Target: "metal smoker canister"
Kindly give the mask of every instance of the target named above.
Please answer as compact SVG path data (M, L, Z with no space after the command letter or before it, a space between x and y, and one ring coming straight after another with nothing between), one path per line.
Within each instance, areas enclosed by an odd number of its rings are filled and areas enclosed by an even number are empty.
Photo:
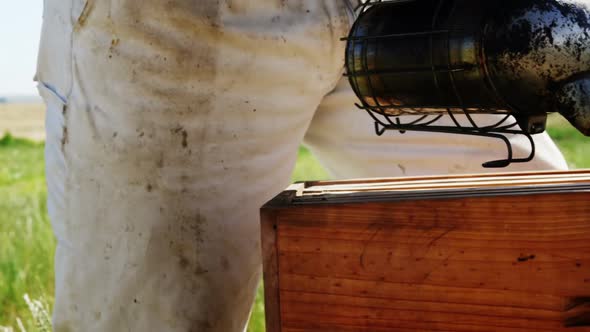
M544 131L546 113L559 112L585 135L590 135L590 27L589 2L561 0L407 0L377 2L363 11L353 27L348 40L346 66L351 85L365 106L376 112L392 116L408 114L433 114L446 112L493 113L508 111L516 118L524 131L533 134Z

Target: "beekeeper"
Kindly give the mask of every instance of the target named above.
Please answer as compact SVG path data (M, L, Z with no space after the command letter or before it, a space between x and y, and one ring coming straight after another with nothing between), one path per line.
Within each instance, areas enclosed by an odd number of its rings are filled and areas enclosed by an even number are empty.
M480 163L505 156L505 146L493 140L451 135L415 133L375 136L370 119L352 105L357 100L342 77L345 43L339 39L347 34L354 17L348 0L142 0L99 1L91 0L45 0L44 21L36 80L47 107L47 135L46 154L49 212L57 239L54 323L55 332L88 331L242 331L247 323L261 273L258 208L288 185L299 145L303 143L312 151L335 178L347 178L483 172ZM547 135L538 135L538 155L533 163L516 165L507 170L542 169L566 169L566 163ZM527 154L527 145L515 142L515 153Z

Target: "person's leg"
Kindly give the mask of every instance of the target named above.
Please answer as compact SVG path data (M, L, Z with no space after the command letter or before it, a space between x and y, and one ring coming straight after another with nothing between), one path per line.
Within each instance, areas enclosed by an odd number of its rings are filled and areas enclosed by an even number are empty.
M50 215L58 241L56 263L55 332L78 331L204 331L236 332L244 328L260 277L259 207L288 184L298 146L320 100L339 80L345 46L337 39L346 34L350 23L345 1L289 0L215 1L174 0L81 1L48 0L37 79L48 106L47 171Z
M304 140L305 143L335 178L352 178L471 173L500 172L531 170L560 170L567 169L567 165L562 155L547 134L534 135L537 151L535 159L529 163L515 164L503 169L484 169L482 163L507 157L506 146L500 140L459 135L413 132L402 134L395 132L387 132L382 137L375 134L373 121L367 113L354 107L354 103L358 101L347 81L343 78L331 93L327 95L318 109ZM528 156L530 148L527 139L511 137L514 149L515 156ZM478 116L478 119L491 124L497 116Z

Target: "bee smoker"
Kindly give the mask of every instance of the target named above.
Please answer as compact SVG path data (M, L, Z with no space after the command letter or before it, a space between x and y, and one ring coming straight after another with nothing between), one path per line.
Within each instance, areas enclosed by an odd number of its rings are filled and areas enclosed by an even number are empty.
M502 140L507 145L508 155L506 159L485 163L483 167L505 167L512 163L527 162L534 158L535 150L532 135L544 132L548 113L558 112L583 134L590 135L590 2L571 0L370 0L361 3L357 9L358 17L346 41L346 74L360 102L357 106L369 113L375 122L376 133L382 135L386 130L407 131L426 131L488 137ZM531 154L524 158L514 158L508 135L524 135L531 143ZM478 124L476 114L500 114L499 121L493 124ZM450 118L452 125L440 125L442 118Z

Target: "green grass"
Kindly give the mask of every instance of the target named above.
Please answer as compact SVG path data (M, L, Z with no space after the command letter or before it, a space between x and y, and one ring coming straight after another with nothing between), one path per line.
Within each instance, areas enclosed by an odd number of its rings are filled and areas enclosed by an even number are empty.
M0 140L0 326L11 326L18 332L16 319L20 318L27 331L36 331L35 322L23 298L24 293L34 299L43 299L51 304L53 297L53 255L55 243L46 213L46 194L43 169L43 145L6 136ZM566 156L571 166L579 168L590 168L590 138L586 138L579 134L571 127L558 118L552 118L549 131ZM328 177L326 173L308 151L302 148L299 152L299 159L292 177L293 181L324 179ZM264 332L264 322L262 290L260 290L250 323L249 332Z
M46 298L51 301L53 285L53 255L55 243L46 212L46 196L43 157L43 145L19 139L14 139L8 135L0 139L0 326L16 326L16 317L20 318L26 327L33 326L34 322L28 311L23 295L28 293L33 299Z
M568 122L559 116L555 115L550 118L548 132L558 145L561 150L566 157L568 163L571 168L590 168L590 138L586 137L573 128Z

